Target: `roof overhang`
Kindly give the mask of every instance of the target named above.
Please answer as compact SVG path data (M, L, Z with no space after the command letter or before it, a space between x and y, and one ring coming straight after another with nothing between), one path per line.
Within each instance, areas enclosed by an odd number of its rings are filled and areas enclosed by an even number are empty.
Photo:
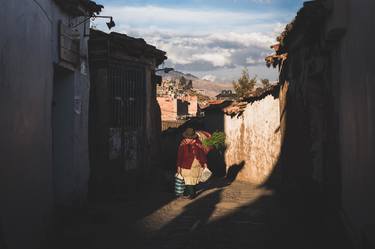
M66 12L72 15L73 16L91 16L95 14L99 14L105 6L101 5L100 5L93 1L89 0L54 0L57 4L61 8Z

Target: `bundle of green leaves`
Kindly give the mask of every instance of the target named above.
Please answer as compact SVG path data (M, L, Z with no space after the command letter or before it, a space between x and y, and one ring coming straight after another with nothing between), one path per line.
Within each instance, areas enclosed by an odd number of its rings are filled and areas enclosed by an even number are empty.
M225 140L226 136L224 132L214 132L210 138L203 140L202 144L208 147L213 147L218 150L220 150L225 148Z

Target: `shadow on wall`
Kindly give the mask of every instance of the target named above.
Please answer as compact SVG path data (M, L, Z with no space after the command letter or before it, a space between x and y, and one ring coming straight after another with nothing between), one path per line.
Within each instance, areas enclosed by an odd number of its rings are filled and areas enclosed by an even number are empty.
M314 155L312 149L314 145L313 139L310 133L313 129L310 123L309 112L305 110L296 93L298 90L295 82L289 83L281 79L282 83L280 91L280 113L281 151L276 166L262 187L271 188L275 190L280 197L285 208L287 208L289 216L294 217L294 221L297 225L299 219L303 219L307 225L301 228L304 233L316 236L327 241L323 248L351 248L351 244L346 235L338 209L335 203L337 199L337 182L329 186L317 181L313 179L313 159ZM327 153L327 162L332 162L329 166L331 171L335 171L337 166L332 158L336 155L333 148L330 149L332 153ZM330 120L333 118L328 115L319 117L320 120ZM332 177L332 173L327 172L327 176ZM315 241L310 241L314 245ZM331 134L328 136L335 136Z
M237 176L244 167L245 165L245 161L243 161L238 164L235 164L229 167L227 172L226 177L229 181L233 182L237 177Z
M215 243L221 240L220 232L237 231L229 241L222 241L221 248L226 243L232 243L231 248L242 248L244 243L252 240L257 241L254 247L267 248L301 248L301 244L311 248L350 248L350 244L345 234L337 209L330 205L332 201L327 201L327 197L338 198L333 194L338 187L337 182L325 187L331 193L328 197L322 190L322 186L313 180L313 157L311 148L314 144L311 135L312 129L309 117L309 111L301 104L297 94L296 83L291 82L292 88L284 90L285 85L281 86L282 95L280 100L281 124L278 130L282 133L281 153L275 167L261 189L273 190L278 199L263 196L255 201L236 210L230 215L218 221L210 222L207 216L211 216L216 205L222 200L223 188L229 185L226 181L211 185L201 186L201 196L206 192L215 189L215 191L199 199L185 208L184 212L163 229L162 232L168 234L174 227L195 214L199 217L199 224L192 223L190 227L197 227L193 233L197 236L196 242L189 240L190 236L182 236L181 243L185 243L192 247L203 248L214 248L220 247ZM245 233L232 223L241 222L247 211L259 208L263 212L267 212L267 219L259 222L259 231L254 233L254 238L249 233ZM205 118L193 120L184 125L179 132L188 126L202 129L212 132L217 130L223 131L224 121L220 119L223 115L213 112L208 114ZM209 159L210 168L217 174L221 172L213 167L222 167L219 155L210 154ZM229 168L227 173L229 180L232 173L237 171L236 176L245 163L240 163ZM333 148L328 157L328 162L334 162L335 152ZM331 113L327 112L321 119L332 121ZM203 236L207 236L206 240L214 244L196 245L204 240ZM333 163L326 170L335 171L337 164ZM327 176L331 177L339 175L337 170L336 172L327 172ZM281 203L279 209L271 205L275 201ZM168 238L162 238L171 243L177 243ZM223 157L224 173L225 175L225 162ZM200 210L206 207L204 212L200 213ZM175 146L178 147L178 138ZM211 234L216 234L213 238ZM221 227L222 231L217 227Z
M302 248L311 249L315 248L326 249L336 248L349 249L349 244L344 235L341 224L337 220L333 212L327 209L312 189L304 188L296 188L292 189L275 181L276 177L281 172L273 171L265 186L257 188L248 184L235 181L239 173L244 167L245 161L228 168L227 178L214 178L198 187L198 198L182 207L181 213L151 233L146 226L139 225L139 221L156 213L163 213L167 204L174 200L174 196L170 193L157 193L154 189L136 193L140 198L136 204L124 203L131 210L124 211L123 203L117 203L109 215L100 221L108 231L103 236L107 248L119 248L119 245L133 245L133 249L166 248L196 248L200 249L235 248L257 248L268 249L279 248L298 249ZM69 246L68 240L64 240L65 246L61 248L98 248L92 237L83 236L79 241L74 241L73 246ZM184 127L179 130L174 130L173 134L163 134L171 136L171 143L174 147L176 153L169 151L165 148L171 157L177 155L177 146ZM87 218L98 227L97 220L95 216ZM242 201L236 200L236 196L243 195L242 191L246 193ZM226 215L218 216L216 212L222 212ZM79 226L72 226L72 229L79 229ZM202 130L202 125L194 127ZM171 165L174 172L175 162ZM279 164L284 162L280 157ZM167 213L172 210L166 209ZM170 190L174 190L171 185Z
M126 234L126 245L134 245L133 249L164 248L202 248L206 249L215 248L257 248L268 249L279 248L298 249L302 248L311 249L315 248L326 249L336 248L349 249L350 245L345 235L337 210L331 209L323 198L318 186L312 180L311 175L307 174L311 166L311 157L309 149L311 145L308 134L309 128L305 115L300 116L301 107L293 96L288 96L287 108L280 108L282 113L280 131L282 135L282 150L277 165L273 170L265 184L258 188L235 180L245 165L244 161L229 167L225 178L213 178L208 182L200 185L198 189L198 198L193 201L187 201L185 206L174 206L176 202L172 202L172 207L167 205L175 199L172 193L178 145L181 139L183 131L188 127L211 132L219 130L223 122L213 113L212 123L203 118L192 119L179 128L166 130L162 135L162 144L161 148L163 157L161 168L170 173L167 187L168 191L158 193L154 185L152 189L137 193L140 199L136 204L120 203L134 209L124 211L123 207L117 209L119 213L111 221L110 217L102 221L106 229L110 228L114 235L105 241L114 245L101 248L118 248L124 241L124 234ZM177 207L179 212L159 226L156 231L148 232L147 221L144 225L138 225L139 220L146 219L156 213L166 213L167 217ZM92 238L85 237L82 243L73 243L78 248L99 248L94 243L92 247L85 246L91 243ZM236 198L242 195L244 200L239 202ZM217 211L226 213L224 215L217 216ZM119 245L112 237L118 237ZM108 226L109 221L116 224ZM219 163L221 158L215 158ZM294 172L295 167L300 168ZM76 248L65 246L64 248Z
M218 177L222 177L226 175L226 165L224 156L225 154L225 150L221 151L215 150L209 152L207 157L208 163L208 167L212 172L214 176Z

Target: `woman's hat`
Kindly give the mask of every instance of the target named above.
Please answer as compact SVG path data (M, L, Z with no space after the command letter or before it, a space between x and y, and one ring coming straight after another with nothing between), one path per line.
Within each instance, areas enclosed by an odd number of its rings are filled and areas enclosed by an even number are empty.
M195 132L193 128L188 128L183 132L182 136L183 134L183 137L187 138L191 138L192 139L197 138L197 134Z

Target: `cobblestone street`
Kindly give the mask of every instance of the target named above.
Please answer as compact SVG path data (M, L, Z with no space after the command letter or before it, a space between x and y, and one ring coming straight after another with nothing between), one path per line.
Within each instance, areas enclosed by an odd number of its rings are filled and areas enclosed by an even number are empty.
M316 221L313 215L309 218L303 216L309 212L290 209L280 201L278 194L265 188L257 188L246 183L240 182L227 183L223 180L214 180L209 183L195 200L181 199L175 199L171 193L155 191L142 195L132 200L123 200L91 207L88 212L65 225L57 248L102 249L144 249L153 248L168 249L191 248L204 249L213 248L217 249L268 248L345 248L344 239L339 235L340 231L336 229L332 223L327 223L322 216Z

